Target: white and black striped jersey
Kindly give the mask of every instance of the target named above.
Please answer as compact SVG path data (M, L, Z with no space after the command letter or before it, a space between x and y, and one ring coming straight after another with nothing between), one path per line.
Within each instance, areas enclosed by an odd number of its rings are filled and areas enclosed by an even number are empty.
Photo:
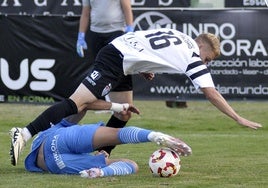
M125 75L136 74L143 72L154 73L173 73L186 74L190 79L196 88L215 87L210 74L206 66L202 62L199 55L200 54L198 45L192 38L185 34L176 30L163 28L159 29L142 31L138 31L126 34L117 38L111 42L124 56L123 63L123 67Z

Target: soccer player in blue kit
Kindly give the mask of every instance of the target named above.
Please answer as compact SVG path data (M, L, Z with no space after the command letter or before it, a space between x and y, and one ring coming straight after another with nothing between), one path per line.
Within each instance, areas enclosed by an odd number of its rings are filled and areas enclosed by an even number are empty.
M187 35L177 30L163 28L144 31L129 32L115 39L109 44L100 50L94 64L90 68L86 77L71 96L57 104L53 105L41 114L32 122L22 129L16 127L11 129L11 155L12 164L15 165L20 152L27 141L34 135L41 131L48 129L50 122L56 124L63 118L73 114L77 114L82 113L86 110L96 108L105 110L110 108L116 111L122 109L127 109L133 102L133 92L132 83L127 76L134 74L141 74L147 79L152 80L155 74L160 73L185 74L191 81L196 89L199 89L214 106L223 113L235 121L240 125L254 129L262 127L259 123L251 121L237 114L220 93L216 89L210 73L207 67L208 62L214 59L220 55L220 41L216 35L209 33L203 33L199 35L194 39ZM131 112L123 114L115 112L107 124L108 127L124 127L131 117ZM117 105L112 105L108 108L103 105L94 105L97 100L108 94L113 96L113 102ZM19 151L16 154L12 151Z
M108 154L104 151L102 151L96 155L90 154L92 152L101 147L106 146L132 143L130 144L149 142L154 142L158 144L172 149L181 155L186 156L191 154L191 148L181 140L162 133L136 127L115 128L107 127L101 122L93 124L78 125L70 122L67 117L59 123L44 131L39 133L33 142L30 154L25 158L25 166L28 171L35 172L49 172L55 174L81 174L82 177L87 177L91 178L121 175L127 175L135 173L138 171L138 166L134 161L127 159L109 159Z

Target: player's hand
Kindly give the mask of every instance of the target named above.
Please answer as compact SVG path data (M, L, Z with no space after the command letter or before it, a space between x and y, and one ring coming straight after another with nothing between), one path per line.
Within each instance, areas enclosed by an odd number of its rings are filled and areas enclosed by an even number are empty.
M135 106L130 104L128 109L127 109L126 113L128 112L137 113L135 114L140 114L140 113L139 109L135 107ZM123 113L124 113L124 112L123 111Z
M125 33L131 32L135 31L134 30L133 26L129 25L128 24L125 28Z
M139 74L147 80L153 80L154 77L154 73L147 73L143 72Z
M262 127L262 125L258 123L250 121L242 117L240 117L237 121L239 124L245 126L256 130L257 129Z
M134 105L126 103L121 104L119 103L111 103L111 107L110 110L111 110L122 115L125 115L129 113L130 112L138 114L140 114L140 112Z
M77 46L77 52L80 57L84 57L84 50L88 49L87 48L87 44L85 40L85 33L81 32L79 32L78 35L77 43L76 48Z
M95 154L96 155L104 154L105 158L109 158L109 155L106 151L102 150L100 151L96 151Z

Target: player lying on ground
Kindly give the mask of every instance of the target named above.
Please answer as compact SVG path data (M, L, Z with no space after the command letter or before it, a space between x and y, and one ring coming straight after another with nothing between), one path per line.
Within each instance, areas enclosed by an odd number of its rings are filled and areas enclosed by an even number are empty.
M114 128L106 127L102 122L94 124L78 125L72 123L64 118L61 122L44 131L39 133L37 137L33 141L31 151L25 160L25 166L28 171L35 172L49 172L55 174L81 174L82 177L89 177L91 178L107 176L124 175L132 174L138 172L138 166L134 161L127 159L109 159L105 152L94 155L88 154L99 148L105 146L132 143L130 144L149 142L154 142L160 145L168 147L176 151L179 155L186 156L190 155L192 152L191 148L181 140L162 133L136 127Z
M26 142L31 138L25 138L26 135L22 133L29 131L25 128L23 129L15 127L10 130L11 142L10 154L11 164L15 166L16 165L17 165L20 154L24 148L26 144ZM93 109L97 110L101 109L105 110L107 109L111 110L115 113L117 113L121 115L132 113L140 114L140 111L133 105L127 103L121 104L117 103L113 103L102 100L96 100L93 105L91 105L89 109ZM81 113L69 116L68 118L71 122L75 122L78 123L81 118L81 116L83 117L85 112L87 111L83 111L83 113ZM51 127L51 123L49 123L48 128ZM101 107L101 108L98 107L102 106Z
M24 129L16 134L24 134L25 142L40 131L46 130L49 126L50 122L56 124L63 118L73 114L80 114L90 106L92 107L96 101L109 93L112 102L133 104L133 94L132 81L128 75L137 74L142 74L149 79L153 79L154 73L160 73L185 74L192 82L195 88L201 90L209 101L220 111L241 125L254 129L262 127L259 123L251 121L239 115L235 111L215 88L211 75L206 66L207 63L220 55L220 40L212 33L201 34L194 39L181 32L171 29L162 28L162 29L139 31L125 34L117 38L100 50L94 63L90 68L86 77L71 96L57 104L53 105L41 114ZM131 116L131 112L124 115L114 113L106 125L109 127L124 127ZM24 145L14 143L12 145ZM99 107L105 110L104 106ZM112 150L107 148L105 151Z

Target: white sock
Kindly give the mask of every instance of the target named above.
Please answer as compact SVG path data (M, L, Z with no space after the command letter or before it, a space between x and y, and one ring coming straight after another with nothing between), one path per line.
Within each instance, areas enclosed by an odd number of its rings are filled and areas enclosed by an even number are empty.
M152 142L156 141L155 140L155 138L157 134L157 132L153 131L150 133L149 132L147 139L148 137L148 141L149 140Z
M157 132L153 131L150 133L149 133L147 138L152 142L156 142L156 139L160 137L167 136L169 136L161 132Z
M25 141L26 143L30 138L31 140L32 136L28 129L25 127L22 129L22 134L23 138Z

